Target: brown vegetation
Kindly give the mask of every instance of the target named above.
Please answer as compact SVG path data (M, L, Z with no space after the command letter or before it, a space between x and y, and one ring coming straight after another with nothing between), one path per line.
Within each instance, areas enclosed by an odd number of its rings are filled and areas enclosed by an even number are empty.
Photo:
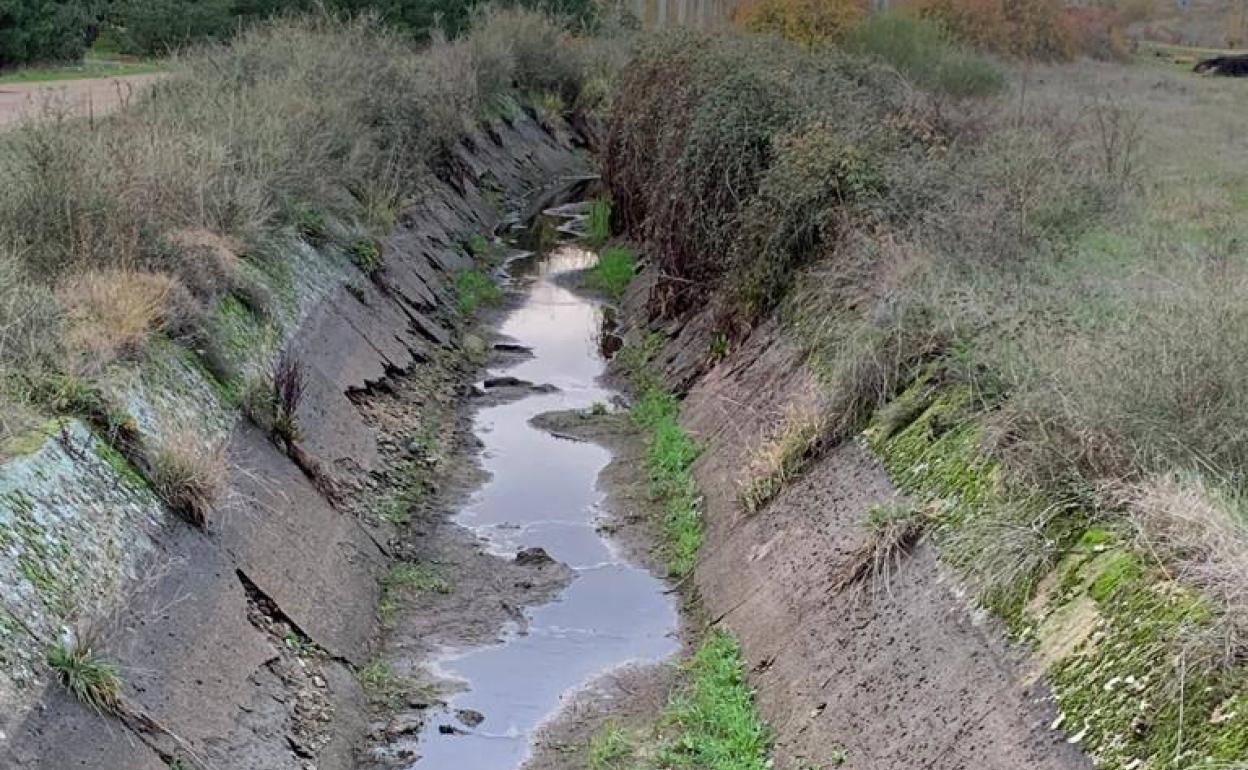
M0 135L0 309L0 375L6 401L46 410L55 405L30 403L42 390L30 386L31 377L96 376L116 361L139 357L150 335L164 333L189 345L224 382L236 378L208 320L222 300L232 295L263 320L269 319L273 297L257 276L287 276L299 251L280 246L293 235L349 252L381 235L434 175L454 174L451 150L476 122L518 109L521 102L578 105L586 72L605 78L620 47L576 42L560 25L538 12L515 9L482 13L473 32L454 42L436 41L423 49L371 19L344 21L317 15L256 26L227 43L207 45L175 61L173 72L120 111L100 120L76 119L50 104L43 115ZM381 256L369 250L356 255L363 271L376 270Z
M152 484L167 506L190 524L201 529L207 527L211 515L221 496L226 476L226 456L224 443L207 441L195 431L183 428L164 432L151 454L150 460Z

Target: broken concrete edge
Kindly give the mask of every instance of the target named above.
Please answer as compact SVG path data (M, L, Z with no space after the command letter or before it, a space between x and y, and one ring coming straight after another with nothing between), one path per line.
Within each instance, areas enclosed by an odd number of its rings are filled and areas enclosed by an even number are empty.
M0 500L0 578L6 588L0 622L0 765L15 768L63 768L90 756L93 767L154 767L178 759L203 766L298 767L321 752L319 767L349 767L352 739L341 734L315 745L288 738L260 750L258 738L292 721L293 712L318 710L302 702L289 703L279 715L255 695L268 687L279 693L292 668L310 681L344 680L334 669L352 670L368 659L391 525L341 510L325 491L360 497L380 462L375 436L349 397L430 361L431 347L454 347L460 321L454 309L453 273L472 264L459 245L472 234L494 231L503 213L499 207L528 199L540 185L582 174L583 161L567 137L521 120L486 128L500 142L466 140L460 154L463 177L448 184L435 179L385 242L386 266L375 280L364 279L339 255L296 245L310 269L299 279L281 278L282 311L272 324L227 310L230 348L243 371L264 371L277 350L291 349L308 370L308 387L298 413L305 461L298 466L257 427L237 419L236 400L187 350L172 344L154 346L151 360L140 371L109 378L145 443L168 439L168 430L190 427L202 441L228 441L229 468L222 502L205 532L188 527L163 511L157 496L132 465L82 423L68 420L49 433L36 450L5 465ZM125 701L161 728L139 740L68 698L41 666L46 645L70 628L105 629L103 645L122 670ZM360 706L362 697L352 676L350 687L331 696ZM325 478L308 478L309 465Z

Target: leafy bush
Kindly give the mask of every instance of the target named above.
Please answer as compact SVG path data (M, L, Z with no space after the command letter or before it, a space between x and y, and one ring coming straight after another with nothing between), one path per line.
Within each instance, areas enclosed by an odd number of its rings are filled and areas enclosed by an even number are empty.
M934 21L897 14L880 14L870 18L850 35L848 43L853 50L878 57L889 63L910 80L923 87L957 97L973 97L989 95L1005 88L1005 73L992 61L968 50L954 40Z
M805 45L812 45L838 41L866 18L868 11L866 3L861 0L746 0L733 11L733 22L751 32L776 34Z
M788 44L680 32L646 45L623 75L610 120L604 172L622 226L655 256L662 275L651 298L652 312L677 313L695 305L723 280L757 285L763 296L822 241L823 222L832 222L841 203L848 215L856 199L870 197L882 184L883 170L873 169L873 156L884 145L913 142L893 127L907 126L900 85L867 62L831 52L809 53ZM775 279L738 271L766 270L767 259L753 260L751 251L768 246L777 262ZM827 138L819 147L802 152L800 135L816 124ZM763 310L766 299L746 314ZM769 171L783 162L785 171Z

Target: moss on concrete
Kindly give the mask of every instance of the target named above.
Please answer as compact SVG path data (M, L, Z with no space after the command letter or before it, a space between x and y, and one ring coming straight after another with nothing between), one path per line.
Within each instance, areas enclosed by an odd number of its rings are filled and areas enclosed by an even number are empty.
M1055 569L1017 588L1010 603L983 601L1021 638L1033 646L1041 673L1050 681L1060 710L1059 725L1091 754L1099 766L1118 770L1227 767L1226 763L1248 759L1248 665L1214 666L1210 649L1211 606L1196 593L1171 581L1163 570L1106 524L1089 524L1088 516L1075 510L1047 520L1044 533L1061 554ZM969 387L957 385L934 388L925 375L875 416L864 435L866 445L877 454L898 486L909 495L942 509L940 542L944 560L963 571L976 555L957 552L958 532L1023 505L1046 505L1042 491L1009 484L1001 467L981 450L982 416L976 412Z

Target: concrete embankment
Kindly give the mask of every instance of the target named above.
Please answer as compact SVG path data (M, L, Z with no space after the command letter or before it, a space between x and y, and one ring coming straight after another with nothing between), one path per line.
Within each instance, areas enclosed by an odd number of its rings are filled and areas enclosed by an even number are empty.
M774 761L777 768L844 766L877 769L1051 768L1065 770L1091 765L1065 733L1051 728L1057 711L1026 653L1010 648L1001 626L980 610L927 541L888 557L892 562L877 577L847 581L845 567L860 555L871 533L863 524L872 509L906 502L879 460L852 438L827 452L760 511L748 513L738 499L755 452L795 410L814 406L820 387L798 348L775 321L763 324L721 361L710 360L714 324L709 312L675 322L651 323L645 306L653 271L633 282L624 315L631 345L659 333L664 343L651 363L671 386L685 393L681 423L704 448L693 469L703 495L706 534L692 583L710 626L727 629L739 638L760 712L774 730Z
M178 767L269 769L351 768L368 712L355 673L374 653L379 585L396 547L396 526L368 508L391 468L366 396L407 379L420 380L430 408L453 409L464 377L453 276L472 265L466 241L492 232L507 211L562 177L582 172L580 156L567 132L522 117L483 128L469 137L381 245L384 267L367 278L339 254L323 254L305 244L307 271L282 281L287 309L281 323L257 329L238 323L238 348L259 337L265 351L285 350L302 364L307 386L298 413L303 457L298 464L237 412L193 356L173 345L157 349L138 377L110 385L147 442L169 437L175 425L190 425L227 443L228 469L222 503L205 531L193 529L164 510L154 493L104 439L76 422L62 422L36 438L0 472L0 584L6 586L0 632L0 766L14 770L89 768L101 770L142 770ZM43 668L42 655L64 633L66 617L76 618L72 634L94 634L121 671L124 719L98 714L72 698Z

